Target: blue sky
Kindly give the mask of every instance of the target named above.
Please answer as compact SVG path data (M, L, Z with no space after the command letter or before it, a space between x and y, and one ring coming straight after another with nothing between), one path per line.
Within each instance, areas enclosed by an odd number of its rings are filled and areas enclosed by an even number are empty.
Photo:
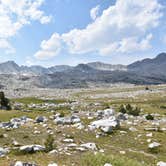
M37 65L50 66L64 64L73 65L95 61L100 61L108 63L117 64L121 63L128 64L136 60L146 58L151 58L157 55L158 53L166 51L166 14L165 10L166 4L165 0L140 0L136 2L135 0L53 0L20 0L18 5L17 0L0 0L0 62L11 60L13 60L20 65Z

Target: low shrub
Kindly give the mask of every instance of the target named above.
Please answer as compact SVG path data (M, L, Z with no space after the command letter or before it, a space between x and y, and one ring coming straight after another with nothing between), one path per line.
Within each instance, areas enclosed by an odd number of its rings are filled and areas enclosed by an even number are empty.
M48 136L44 144L46 149L44 150L47 152L48 152L54 149L55 147L54 141L54 137L52 135L48 135Z
M149 115L146 115L145 119L146 117L146 120L154 120L154 118L151 114L147 114Z
M123 114L127 113L127 111L124 106L125 105L121 105L119 108L119 112L123 113Z
M137 107L133 107L129 104L125 105L121 105L119 108L119 112L123 113L123 114L127 113L127 114L135 116L139 116L139 115L141 111L141 109Z
M140 112L141 112L140 109L141 108L135 107L137 108L132 108L132 109L127 111L128 114L131 115L135 116L139 116Z
M148 148L148 151L153 154L156 154L160 152L160 147L155 147L153 148Z

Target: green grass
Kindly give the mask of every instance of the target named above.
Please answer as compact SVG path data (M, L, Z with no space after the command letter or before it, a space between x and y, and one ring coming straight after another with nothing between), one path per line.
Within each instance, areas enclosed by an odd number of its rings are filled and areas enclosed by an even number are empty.
M3 120L3 122L8 121L12 118L18 118L22 116L26 116L33 119L40 115L43 116L49 117L48 116L52 114L50 112L38 111L26 112L15 110L8 111L2 110L0 110L0 119L1 123Z
M47 100L49 99L46 100L34 97L26 97L24 98L20 98L12 99L13 102L16 102L26 104L35 104L50 103L60 104L62 103L69 102L67 100L63 99L55 99L57 100L53 99Z
M26 98L22 98L12 99L12 101L25 104L32 104L30 103L36 104L40 104L44 102L44 100L33 97L24 97Z
M95 155L92 153L87 153L89 154L85 154L81 159L81 164L79 165L84 166L104 166L104 164L109 163L113 165L111 166L147 166L147 164L144 164L133 159L131 159L124 157L117 156L111 155L106 155L99 153Z
M149 151L148 146L146 134L147 132L143 129L149 126L151 122L142 123L135 127L137 128L138 132L132 132L127 129L131 126L130 125L122 124L120 130L127 131L127 134L122 135L118 130L110 135L97 138L93 131L78 130L75 128L64 126L56 126L50 119L47 126L52 129L54 133L54 137L57 147L61 146L62 140L66 137L63 135L72 135L74 139L75 143L79 144L89 142L94 142L100 149L104 149L104 155L99 152L96 156L92 153L85 153L75 152L70 156L63 154L48 155L47 153L38 153L34 154L18 155L12 152L8 155L9 159L5 158L0 158L0 165L7 166L16 159L18 160L25 161L34 162L39 165L46 166L52 161L56 162L59 166L63 165L70 166L73 162L74 166L102 166L106 163L110 163L114 166L156 166L157 161L166 161L166 146L165 142L166 138L165 132L152 132L153 134L152 141L156 141L160 143L161 147L157 153L153 153ZM140 114L154 113L158 113L163 116L166 115L166 111L165 107L160 106L166 106L166 97L164 97L159 93L155 94L149 94L141 95L134 99L126 97L127 98L114 98L116 97L108 98L103 97L92 99L89 96L89 94L94 94L92 95L109 93L124 92L130 90L130 92L134 92L136 90L141 90L145 88L144 86L139 86L139 87L115 89L92 90L87 90L77 94L73 96L73 101L75 99L82 102L87 104L99 102L101 103L101 108L94 105L88 106L80 103L76 109L76 110L87 111L94 111L106 108L108 106L115 108L117 111L121 104L127 104L129 103L134 106L135 105L144 110ZM14 138L23 145L32 144L36 143L43 145L47 137L47 133L46 128L42 127L42 125L31 123L14 130L8 131L0 129L0 148L6 145L10 147L13 139ZM71 113L70 107L63 106L58 108L53 109L54 113L53 113L48 110L34 109L30 112L25 112L13 110L9 111L0 111L0 121L7 121L14 117L20 117L24 115L34 119L36 116L41 115L48 117L52 115L57 112L63 113L65 117ZM71 102L64 99L48 100L44 100L33 97L28 98L14 99L12 101L18 102L22 103L26 105L31 103L38 104L47 102L54 103L60 103ZM93 120L89 120L83 116L81 119L82 123L87 126ZM41 133L39 134L32 134L36 127ZM7 138L1 137L3 134L7 134L9 136ZM125 151L127 154L120 154L120 151ZM157 90L162 87L156 87ZM87 94L88 98L84 98ZM153 86L149 88L156 88ZM136 136L141 135L139 138ZM72 100L72 96L70 99Z

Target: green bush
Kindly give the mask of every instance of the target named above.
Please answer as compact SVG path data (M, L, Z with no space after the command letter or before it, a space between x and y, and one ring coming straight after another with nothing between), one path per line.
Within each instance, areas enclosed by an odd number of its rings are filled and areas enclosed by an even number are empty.
M160 108L162 109L166 109L166 106L165 105L161 105Z
M126 110L124 106L124 105L121 105L119 109L119 113L120 112L124 114L128 112Z
M4 92L0 92L0 108L2 109L11 110L11 108L9 99L5 98Z
M150 114L148 114L148 116L147 114L145 118L148 120L154 120L154 117Z
M149 89L148 85L146 88L145 86L145 90L149 90Z
M65 117L65 113L64 112L60 112L60 116L58 117Z
M127 113L127 114L135 116L139 116L140 112L141 112L140 108L136 107L133 107L129 104L128 103L125 107L125 105L121 105L119 108L119 112L123 113L123 114Z
M127 111L128 114L131 115L135 116L139 116L140 112L141 112L140 109L141 108L135 107L137 108L132 108L132 109Z
M153 148L148 148L148 151L153 154L156 154L160 152L160 147L155 147Z
M128 112L132 111L133 107L132 109L132 106L129 104L126 105L126 109Z
M55 148L54 141L54 137L52 135L48 135L48 136L44 144L46 149L45 151L48 152L54 149Z

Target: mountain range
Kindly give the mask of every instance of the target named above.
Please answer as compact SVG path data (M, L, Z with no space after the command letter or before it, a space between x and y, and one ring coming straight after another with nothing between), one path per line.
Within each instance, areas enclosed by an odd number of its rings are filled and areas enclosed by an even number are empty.
M80 64L74 67L72 66L64 65L60 65L54 66L47 68L40 66L29 66L31 67L25 66L21 66L17 65L14 61L6 61L8 62L1 63L0 66L0 74L11 74L34 75L38 75L53 74L57 72L63 72L69 70L77 69L80 68L80 70L83 66L89 69L89 70L91 69L107 71L113 71L117 70L121 71L125 71L127 70L127 66L123 65L115 65L107 64L100 62L95 62L84 64Z
M159 84L166 83L166 53L162 53L158 55L153 59L146 59L139 61L137 61L129 65L113 65L100 62L95 62L84 64L80 64L76 66L60 65L47 68L40 66L18 66L15 62L11 61L5 62L0 64L0 88L8 87L12 86L13 87L23 88L29 86L39 87L46 88L73 88L88 87L88 84L118 83L120 82L138 84Z

